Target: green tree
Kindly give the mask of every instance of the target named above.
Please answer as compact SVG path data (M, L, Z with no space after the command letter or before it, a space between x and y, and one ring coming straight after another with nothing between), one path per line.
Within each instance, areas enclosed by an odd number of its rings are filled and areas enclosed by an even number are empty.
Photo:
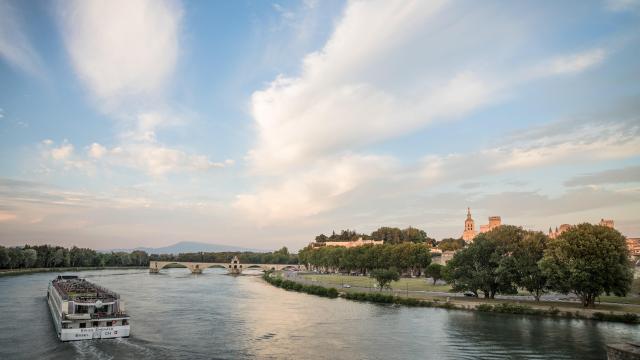
M439 264L433 263L432 262L425 270L425 276L431 278L433 281L434 286L438 280L443 279L444 273L444 266Z
M464 240L460 238L447 238L438 242L437 246L440 250L445 251L456 251L461 249L465 247L466 244Z
M514 274L510 267L504 265L504 259L509 257L524 236L524 231L518 227L507 225L503 225L488 232L479 234L469 246L457 252L447 264L446 277L455 291L470 291L477 295L478 291L482 291L485 297L493 299L497 293L512 294L518 293L515 284L517 274Z
M584 307L594 306L596 298L603 293L619 296L625 296L630 289L633 279L633 273L629 260L629 255L624 236L614 229L603 226L584 223L573 227L563 233L556 239L550 241L541 262L542 271L549 279L550 287L554 290L565 294L571 292L579 296Z
M378 241L382 240L386 244L398 244L402 242L403 238L402 230L398 228L386 227L381 227L372 233L371 236L374 240L378 240Z
M11 260L8 249L2 246L0 246L0 268L8 268L11 262Z
M514 248L511 256L504 259L505 267L517 274L515 282L518 287L524 288L532 294L536 301L540 301L540 297L547 290L547 277L543 272L539 264L543 257L546 246L548 240L547 236L540 232L527 232L521 242Z
M427 235L425 231L417 228L410 227L402 230L402 234L401 241L405 242L422 243L427 241Z
M37 251L34 249L28 248L30 249L25 249L22 251L23 255L23 265L25 268L29 268L33 267L37 260Z
M390 283L393 281L398 281L400 277L399 273L395 267L392 267L388 269L375 269L370 272L370 276L376 280L379 286L379 290L382 291L382 289L390 287Z

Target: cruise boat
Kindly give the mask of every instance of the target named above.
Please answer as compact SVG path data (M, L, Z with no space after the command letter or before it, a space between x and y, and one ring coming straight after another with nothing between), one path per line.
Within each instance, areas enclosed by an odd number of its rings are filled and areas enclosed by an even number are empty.
M58 337L62 341L67 341L93 339L104 339L124 337L128 337L130 332L129 317L126 313L124 303L116 293L76 276L59 276L49 284L47 292L47 300Z

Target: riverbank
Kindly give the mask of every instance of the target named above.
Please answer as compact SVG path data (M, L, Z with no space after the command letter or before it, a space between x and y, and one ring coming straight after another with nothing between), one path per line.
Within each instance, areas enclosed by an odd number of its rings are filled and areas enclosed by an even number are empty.
M337 292L339 296L349 300L362 301L385 304L393 304L417 307L431 307L460 310L485 312L543 316L576 319L589 319L603 321L623 322L633 324L640 324L640 307L632 305L624 305L612 304L598 305L594 308L584 308L578 303L551 301L536 302L504 299L463 298L449 296L433 295L426 293L412 293L408 291L404 293L384 293L377 290L365 292L352 288L341 288L339 292L335 287L325 287L323 283L310 285L304 283L303 277L295 276L284 279L281 273L275 274L265 274L264 279L273 285L289 290L314 294L305 290L311 287L315 288L319 287L324 288L332 293Z
M44 268L38 268L16 269L4 269L0 270L0 277L7 276L13 276L31 274L35 273L50 272L62 272L79 271L102 270L117 270L126 269L148 269L148 266L130 266L126 267L66 267Z

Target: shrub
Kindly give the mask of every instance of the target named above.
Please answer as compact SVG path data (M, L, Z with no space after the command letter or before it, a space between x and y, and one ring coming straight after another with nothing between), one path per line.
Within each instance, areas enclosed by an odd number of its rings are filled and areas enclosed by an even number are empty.
M640 317L636 314L631 313L619 314L610 313L594 312L592 317L597 320L606 321L611 321L629 323L640 323Z
M493 306L489 304L480 304L476 306L476 310L483 312L489 312L493 311Z

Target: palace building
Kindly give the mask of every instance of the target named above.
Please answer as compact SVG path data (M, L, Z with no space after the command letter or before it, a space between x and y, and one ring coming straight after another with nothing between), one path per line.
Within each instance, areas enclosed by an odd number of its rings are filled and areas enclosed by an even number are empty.
M553 230L550 226L548 235L550 239L554 239L561 235L564 232L568 230L573 226L569 224L563 224ZM610 219L601 219L601 220L598 225L603 226L609 227L610 228L614 228L614 221Z
M467 217L465 221L464 230L462 235L462 239L467 243L472 242L475 237L477 233L475 229L475 223L472 217L470 212L470 208L468 208ZM484 233L492 230L497 227L501 225L501 216L490 216L488 224L480 226L480 233Z

